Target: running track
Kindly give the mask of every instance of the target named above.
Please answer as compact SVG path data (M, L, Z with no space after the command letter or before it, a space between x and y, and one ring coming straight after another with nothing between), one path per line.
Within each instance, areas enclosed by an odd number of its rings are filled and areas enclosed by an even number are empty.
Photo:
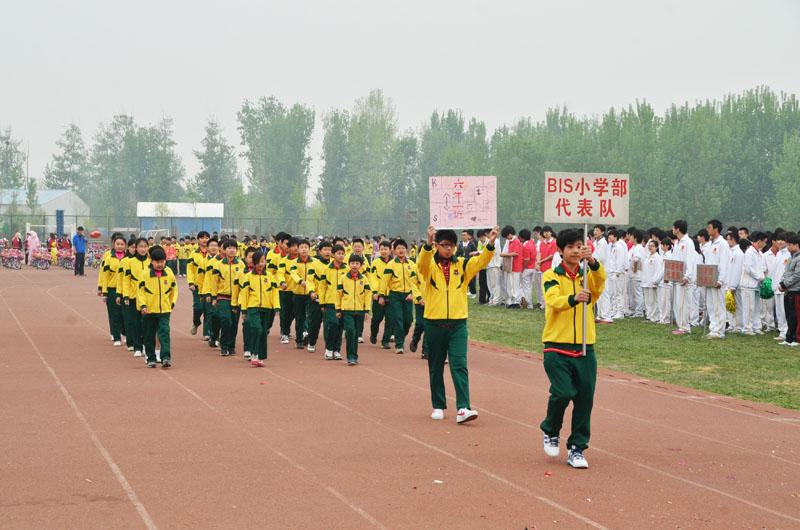
M275 326L270 336L268 367L252 368L241 358L222 358L189 333L190 296L184 281L172 323L173 368L149 369L124 348L111 347L104 308L95 295L95 270L81 279L64 270L0 270L0 409L1 413L0 528L26 529L53 528L177 529L182 528L424 528L447 529L486 528L716 528L800 528L800 413L697 391L601 369L598 379L589 470L575 470L543 454L538 426L544 414L548 387L540 356L471 341L469 354L472 401L481 418L457 427L451 407L444 422L431 422L425 363L415 354L397 355L368 344L360 346L361 365L354 368L279 344Z

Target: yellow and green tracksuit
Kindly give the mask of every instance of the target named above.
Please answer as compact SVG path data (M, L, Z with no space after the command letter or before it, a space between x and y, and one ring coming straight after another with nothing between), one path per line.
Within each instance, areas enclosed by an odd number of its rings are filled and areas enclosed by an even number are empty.
M363 321L372 301L372 293L369 282L369 278L360 272L354 276L349 273L339 276L337 287L337 297L335 308L336 312L341 315L341 322L345 332L347 350L345 355L349 361L358 359L358 338L359 320L361 324L359 328L363 329Z
M434 409L446 409L446 398L443 374L445 359L449 357L451 374L456 392L457 408L470 408L469 383L466 354L468 337L467 327L468 307L467 293L470 280L489 263L495 251L494 245L487 245L485 253L474 257L453 257L449 260L442 260L427 243L420 250L417 261L420 282L424 301L425 336L428 342L429 352L428 362L432 404Z
M201 324L201 318L204 314L205 306L200 293L200 289L204 284L205 268L204 264L207 252L197 248L190 252L187 267L187 282L190 287L195 287L192 291L193 303L193 325L198 328Z
M206 274L206 279L209 283L209 293L216 304L216 312L218 316L220 325L220 346L222 351L231 354L235 354L235 346L240 316L239 311L239 277L242 271L246 268L243 262L236 258L229 262L227 257L212 262L211 275Z
M165 267L160 274L153 270L151 265L140 282L137 298L137 304L141 309L147 308L147 314L142 316L142 331L144 348L147 362L156 362L155 347L157 335L161 348L160 354L162 362L171 360L170 334L169 320L176 303L178 295L178 289L174 274L169 268Z
M315 270L315 259L309 256L304 262L300 256L288 263L288 273L291 277L294 287L292 290L292 305L294 314L295 328L295 342L298 347L305 344L303 334L308 332L306 319L306 315L310 301L310 295L314 293L315 279L316 275Z
M267 338L274 319L275 312L281 310L279 288L275 281L274 274L266 269L260 274L254 269L240 276L239 304L242 312L246 313L246 320L245 324L249 331L246 335L245 350L262 360L267 359Z
M294 291L297 286L295 279L290 272L292 266L292 262L296 260L297 256L286 255L281 257L277 267L276 277L278 285L281 287L285 284L287 288L281 290L280 296L281 300L280 329L282 337L290 335L292 321L294 320ZM302 340L302 337L295 337L295 339Z
M377 300L373 300L372 307L372 315L370 325L370 341L374 343L377 339L380 323L384 320L384 328L381 343L382 347L389 349L389 342L392 332L391 314L389 304L380 305ZM374 286L373 299L379 294L386 268L393 258L389 257L386 261L379 257L373 261L370 270L370 283Z
M395 338L395 346L397 351L403 351L406 337L413 321L413 310L414 302L422 298L418 288L417 267L415 263L406 258L402 260L395 258L386 263L381 281L379 292L380 297L390 306L391 320L391 331ZM407 300L410 294L413 300Z
M323 335L325 342L325 349L334 352L338 352L341 350L342 338L342 330L341 323L336 316L336 304L338 300L338 285L340 277L348 272L347 267L343 264L337 264L335 260L331 260L330 264L326 267L321 268L317 275L316 287L323 315Z
M121 335L125 333L122 306L122 293L124 272L122 262L126 255L117 256L113 251L108 251L104 256L98 279L98 287L102 294L107 297L106 302L110 332L114 341L120 341Z
M568 271L564 263L544 273L543 283L546 312L546 320L542 338L544 345L544 367L551 384L546 417L541 425L541 429L550 436L558 436L562 427L564 413L569 403L573 402L571 434L567 442L568 447L576 446L582 450L587 448L590 436L590 420L596 382L595 325L592 304L598 300L603 291L607 275L600 261L595 261L594 265L590 265L587 280L587 286L590 293L590 302L585 305L575 301L575 296L582 290L584 270ZM582 355L584 309L586 309L586 356Z
M135 351L143 351L142 318L138 301L139 286L150 266L150 258L146 255L141 257L138 253L125 259L123 267L124 272L122 294L124 303L123 314L126 331L126 341L128 346L132 346Z
M203 302L205 317L203 329L204 335L210 337L209 344L215 344L219 341L220 333L220 321L218 313L211 300L211 286L215 264L221 259L219 254L214 255L208 254L205 258L202 265L204 269L203 282L200 289L200 296Z
M318 339L323 317L321 309L322 303L319 292L316 292L317 296L317 301L309 300L306 313L306 326L308 333L307 341L310 346L315 346ZM321 271L329 265L331 261L330 259L326 260L317 255L314 259L314 266L315 276L314 280L316 289L319 281Z

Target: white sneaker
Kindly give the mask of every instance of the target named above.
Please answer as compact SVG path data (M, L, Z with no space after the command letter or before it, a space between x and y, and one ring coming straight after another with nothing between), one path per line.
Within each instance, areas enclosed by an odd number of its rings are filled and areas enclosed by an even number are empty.
M121 346L121 342L119 341L115 341L113 344L114 347L119 347Z
M478 415L478 411L467 409L468 408L463 408L458 410L457 417L457 423L462 423L470 421L477 419Z
M567 462L571 467L579 469L587 469L589 466L587 461L583 455L582 450L578 449L576 446L572 446L568 454Z
M215 346L217 347L221 346L220 345L219 341L215 341Z
M546 454L551 457L555 457L559 456L560 452L559 443L559 437L555 436L551 437L544 433L544 443L543 447Z
M134 358L138 358L142 357L142 352L140 351L135 351L134 355L133 356Z
M128 351L134 351L134 347L132 346L128 346Z
M362 337L358 337L357 341L359 344L364 343L364 339Z
M434 420L443 420L444 418L444 413L442 409L434 409L431 415L431 419Z
M793 347L795 347L800 346L800 343L794 342L792 343L788 343L788 346Z
M207 342L209 341L211 337L209 336L203 336L203 340Z
M308 336L308 332L306 331L304 331L302 335L303 341L305 341L306 340Z
M781 335L778 336L773 339L776 340L785 341L785 336Z
M342 360L342 356L341 356L340 352L334 352L333 355L334 360Z
M161 362L161 358L160 356L161 350L157 349L155 351L156 360L160 363Z
M113 335L110 335L111 341L114 341L114 339Z
M282 335L280 341L281 344L288 344L289 342L289 337L285 335Z
M790 343L785 340L784 341L777 343L780 345L784 345L791 346L795 343Z
M323 357L327 360L333 360L333 353L331 350L327 350L327 348Z
M315 353L316 350L314 345L310 345L307 347L307 351L311 353Z
M244 358L246 359L250 359L251 357L251 352L247 351L245 351L244 354Z

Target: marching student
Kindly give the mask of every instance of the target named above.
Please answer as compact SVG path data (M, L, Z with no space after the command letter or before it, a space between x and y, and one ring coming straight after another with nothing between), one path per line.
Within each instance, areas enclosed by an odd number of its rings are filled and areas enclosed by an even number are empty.
M522 251L521 255L522 259L521 292L521 304L523 308L532 310L536 308L532 298L533 288L533 283L537 258L536 245L531 239L531 231L526 228L521 230L519 234L519 238L522 244Z
M786 232L779 232L773 236L773 240L774 246L772 251L775 256L768 274L771 279L775 295L772 304L774 306L775 322L778 333L777 340L785 341L787 329L787 322L784 304L785 297L785 293L778 288L791 255L787 247L787 236Z
M506 281L506 309L517 309L521 308L521 279L523 267L522 249L522 245L513 226L507 225L502 229L501 236L508 242L508 246L506 250L499 255L504 258L511 258L511 270L505 273Z
M189 245L187 245L185 238L180 238L178 244L177 248L178 252L178 276L183 278L186 274L186 267L188 260L188 251Z
M295 340L297 349L306 349L308 334L306 316L309 303L317 301L317 296L314 291L315 261L310 255L310 242L304 239L298 241L297 250L298 257L291 262L288 271L294 283L292 306L293 304L295 327Z
M205 315L204 326L204 337L208 336L209 347L214 348L219 346L220 328L220 322L218 313L212 302L210 291L214 265L219 259L219 240L215 237L211 237L208 242L208 251L202 265L204 270L203 283L199 285L200 295L204 302L204 311Z
M127 333L125 338L130 340L135 352L133 357L140 358L143 354L143 341L141 308L138 304L139 285L149 271L150 261L147 242L146 238L139 237L135 242L134 256L126 258L124 268L123 289L125 324Z
M134 340L130 333L129 324L130 318L128 310L129 305L128 300L129 292L129 288L125 272L129 265L129 260L134 258L136 254L136 238L130 238L127 243L127 247L125 255L120 262L121 269L120 286L119 293L123 304L120 309L124 330L125 328L125 340L128 351L135 351Z
M308 334L307 338L308 346L307 350L311 353L315 352L323 317L321 306L320 294L317 292L315 298L310 300L308 304L306 318ZM314 266L315 276L314 280L315 286L318 284L322 270L331 263L332 246L330 242L326 241L320 241L317 245L317 254L314 258Z
M244 253L243 266L240 270L236 281L240 293L246 279L245 275L254 270L253 255L256 251L256 247L248 246ZM239 311L244 347L244 356L245 360L251 360L251 351L247 348L251 345L250 336L250 329L245 320L245 310L241 308L241 302L237 298L237 304L239 304Z
M659 323L664 324L669 324L671 320L672 310L672 283L664 279L665 269L664 261L671 259L673 246L671 239L665 235L660 242L660 253L662 260L661 271L660 275L662 280L658 285L658 313L660 318Z
M684 262L684 275L682 281L674 285L673 308L678 329L671 332L675 335L687 335L691 333L691 322L692 298L695 287L696 267L696 260L694 242L687 236L687 222L683 220L678 220L673 223L673 233L678 240L673 249L671 259Z
M278 267L277 277L281 292L281 308L282 310L280 314L281 344L288 344L289 342L292 321L294 320L294 291L296 286L296 282L290 273L292 262L296 261L298 257L298 248L299 238L284 235L280 241L281 249L281 258ZM303 341L302 335L295 340Z
M380 290L387 267L392 259L391 244L388 240L382 240L379 244L379 251L378 258L373 261L370 272L370 282L374 290L372 294L373 301L372 306L372 315L370 323L370 343L376 344L381 321L385 321L381 341L381 348L386 349L390 348L389 341L392 334L392 326L389 305L379 303Z
M237 258L238 246L235 240L227 238L222 245L223 251L222 259L212 261L210 275L207 271L205 281L209 285L206 289L210 294L212 301L212 306L219 320L220 330L220 356L236 356L235 347L240 316L239 311L239 276L246 266Z
M765 277L764 269L761 257L761 252L766 245L767 237L763 232L754 232L750 237L750 243L744 255L742 279L740 283L741 297L743 305L742 312L743 334L750 335L763 334L761 327L761 299L759 295L761 284Z
M658 251L658 243L651 239L647 244L647 248L648 256L643 260L641 284L645 306L645 315L648 321L656 323L660 321L658 298L658 287L661 283L663 279L664 269L663 261Z
M459 424L476 419L479 413L471 408L467 362L467 351L468 333L467 328L468 308L466 283L489 263L495 251L495 244L500 228L496 226L490 233L486 249L480 256L463 259L452 256L458 243L455 231L448 229L437 230L429 225L426 244L421 248L418 258L419 273L425 305L425 335L428 341L429 351L428 365L433 411L431 418L435 420L443 420L446 406L446 396L443 373L446 358L450 359L450 370L456 392L457 420Z
M263 367L268 354L267 339L269 331L272 326L276 312L280 313L280 292L273 273L268 269L266 255L259 250L255 250L250 254L254 268L240 277L239 305L245 325L248 330L245 334L245 350L251 353L250 361L252 366Z
M711 339L721 339L725 337L726 321L726 312L725 295L727 288L725 283L730 262L730 247L721 235L722 223L716 219L712 219L707 224L708 241L705 246L704 259L706 265L716 265L718 273L716 287L705 287L705 310L708 317L709 327L709 332L705 337Z
M412 352L416 352L421 339L422 341L422 346L421 359L428 359L429 355L429 351L427 335L424 335L425 320L424 315L425 304L422 292L421 278L418 273L413 279L412 286L412 292L414 300L415 317L414 318L414 326L409 347Z
M360 270L360 272L366 276L369 276L371 266L371 262L368 256L364 252L365 248L364 241L360 238L354 236L351 246L351 252L348 252L348 257L345 263L346 267L349 263L349 257L353 255L361 256L364 262ZM363 343L363 330L364 320L357 320L357 338L359 343Z
M405 339L413 321L414 301L419 301L420 297L415 298L413 286L418 282L416 264L406 258L407 244L403 239L396 239L393 244L393 249L396 257L387 263L381 280L380 293L378 303L384 306L388 304L390 308L392 334L395 339L395 354L404 354Z
M796 234L791 234L786 236L788 251L792 254L789 260L786 264L785 269L779 284L779 290L785 295L784 300L784 304L787 323L787 330L785 336L785 340L778 344L796 347L800 345L798 336L800 333L800 325L798 325L798 307L800 307L800 235Z
M121 336L124 331L124 325L121 306L122 302L122 278L124 274L122 262L126 255L126 242L121 233L115 233L112 237L112 248L104 257L98 280L98 294L106 305L108 315L110 332L112 337L114 347L121 347Z
M563 260L559 266L546 272L543 278L546 302L545 326L542 337L544 345L544 367L550 382L550 395L548 401L547 414L540 426L544 437L543 449L548 456L555 457L559 455L560 433L566 408L573 402L572 427L567 443L569 450L567 463L574 468L589 468L583 453L587 448L590 437L590 421L596 382L597 363L594 348L596 337L591 301L598 299L604 287L606 275L602 265L592 257L592 250L583 240L583 233L579 230L564 230L559 235L557 245ZM576 323L581 323L586 310L586 354L583 355L583 327ZM580 268L582 259L587 259L588 272ZM582 287L584 274L588 274L586 290Z
M208 252L207 245L211 235L206 231L200 231L196 238L192 237L192 243L198 247L191 252L187 270L187 281L189 288L192 292L193 300L193 318L190 333L196 335L198 327L202 324L205 331L207 321L209 317L205 316L205 305L200 293L204 282L205 272L205 259ZM208 341L208 336L204 333L203 339Z
M325 360L343 360L340 353L342 341L342 330L341 323L336 315L335 305L337 301L339 277L347 272L348 268L344 266L345 250L343 246L335 243L332 249L332 259L330 264L318 273L317 290L323 315L323 334L326 350L324 356Z
M157 338L160 345L160 361L163 368L169 368L171 364L170 329L169 324L171 313L175 306L178 295L177 284L173 273L166 265L166 253L160 246L156 246L149 250L151 265L139 285L138 302L142 315L142 330L147 366L154 369L157 360L155 347Z
M740 246L740 239L737 231L731 231L726 234L726 241L729 247L729 263L727 269L726 278L724 284L729 293L734 297L736 304L736 313L728 313L729 332L734 333L740 333L743 327L742 314L742 306L740 284L743 272L743 265L744 255Z
M338 276L336 304L335 305L336 317L340 320L345 331L346 344L347 348L346 353L348 366L354 366L358 364L358 345L357 334L359 326L357 321L361 320L361 329L363 329L363 321L367 316L368 309L371 304L371 290L368 277L361 272L364 264L364 257L354 252L349 258L349 273Z

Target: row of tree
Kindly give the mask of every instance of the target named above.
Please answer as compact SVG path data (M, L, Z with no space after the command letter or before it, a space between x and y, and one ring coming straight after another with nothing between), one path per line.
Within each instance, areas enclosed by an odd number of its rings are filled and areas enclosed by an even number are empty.
M88 148L77 125L70 125L57 143L57 151L43 174L45 188L74 190L88 201L95 215L134 216L136 201L225 202L228 217L313 218L328 220L337 231L349 219L353 229L372 220L393 220L381 225L387 231L404 232L406 211L418 210L422 225L428 214L427 177L441 175L497 175L500 221L533 224L541 221L544 171L631 173L631 221L638 226L667 225L677 218L687 218L695 228L713 216L738 225L800 227L800 109L795 95L777 94L765 87L693 105L672 106L661 117L644 101L622 109L611 109L601 117L577 117L565 108L552 108L540 122L527 118L495 130L489 138L485 124L474 117L468 120L458 110L434 111L418 130L400 131L396 106L379 89L356 101L352 109L332 109L322 116L324 133L320 187L312 198L308 189L311 156L309 148L316 117L312 108L298 103L288 107L273 98L245 101L237 115L242 148L238 158L235 147L226 143L218 122L208 122L201 148L194 152L201 166L197 174L187 179L181 159L176 153L171 120L165 119L156 125L140 126L131 116L121 115L99 126ZM20 142L7 130L0 135L0 188L20 188L23 183L25 159ZM243 161L243 172L238 169L237 158Z

